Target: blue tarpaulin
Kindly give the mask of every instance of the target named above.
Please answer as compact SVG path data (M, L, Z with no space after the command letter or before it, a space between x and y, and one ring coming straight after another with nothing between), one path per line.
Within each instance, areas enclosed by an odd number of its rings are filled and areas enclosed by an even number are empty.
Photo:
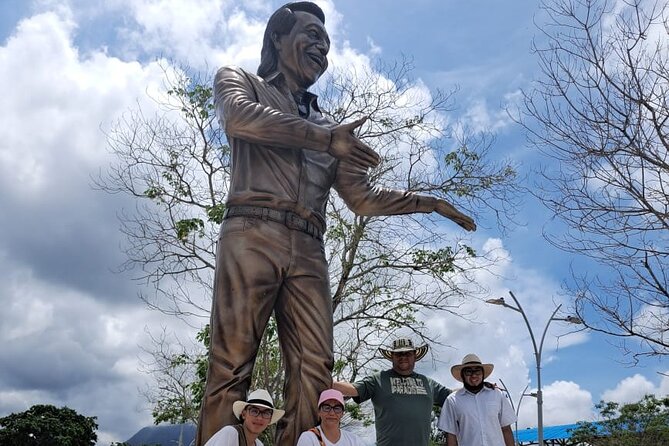
M571 431L577 428L579 424L568 424L566 425L544 426L544 441L551 440L567 440L571 438ZM536 444L538 441L538 432L537 428L530 428L519 430L515 433L518 443L523 444ZM560 444L559 442L554 444Z

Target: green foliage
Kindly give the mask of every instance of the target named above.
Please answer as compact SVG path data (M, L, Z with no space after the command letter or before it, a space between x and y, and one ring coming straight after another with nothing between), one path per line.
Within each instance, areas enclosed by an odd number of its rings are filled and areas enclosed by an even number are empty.
M185 390L184 394L177 392L166 392L154 401L152 412L155 425L165 422L174 424L192 422L198 418L204 391L208 362L207 354L210 343L210 327L208 324L197 333L196 338L204 347L201 353L195 355L184 353L175 354L168 358L170 362L165 366L171 371L175 371L193 368L195 372L195 380L185 383Z
M200 84L196 84L188 88L179 86L168 90L168 95L176 96L185 103L181 108L182 113L188 118L192 119L196 119L204 121L209 119L214 112L215 108L212 100L213 92L211 87Z
M196 358L195 362L196 366L196 380L189 384L193 399L195 409L199 412L204 395L206 377L208 366L208 357L206 353L209 351L211 341L210 334L210 326L208 323L203 329L198 332L196 339L203 344L205 353Z
M454 264L455 260L452 248L446 247L435 251L421 249L415 250L412 254L412 258L415 265L414 269L419 270L424 269L432 272L436 274L441 275L454 272L455 269Z
M374 419L371 413L364 410L365 405L356 404L352 402L346 402L345 407L346 414L351 420L355 420L361 422L364 427L370 426L374 423Z
M98 427L95 417L86 417L67 407L57 408L51 405L35 405L24 412L11 414L0 419L0 446L92 446L96 444L97 438L96 431Z
M572 433L572 438L575 442L600 446L656 446L669 444L669 397L658 398L652 395L646 395L642 400L636 403L621 405L614 402L606 402L602 401L596 405L603 420L597 423L582 422Z
M421 271L426 271L435 276L444 276L456 272L456 257L451 247L447 247L436 250L417 249L412 252L413 269ZM464 246L466 255L472 257L476 257L476 253L474 249L468 246Z
M191 233L195 232L202 236L202 232L204 228L204 221L200 219L196 218L192 218L188 219L183 219L175 222L175 227L178 239L185 243L186 243Z
M491 191L501 184L506 184L515 182L518 174L513 166L509 165L504 166L497 170L488 172L482 176L480 172L480 164L483 160L479 153L470 149L465 143L456 150L449 153L444 156L444 160L445 168L453 173L451 175L459 180L449 184L448 193L453 194L459 197L475 197L484 195L487 191Z
M226 210L225 204L221 203L213 206L209 206L206 208L207 214L209 221L217 224L221 224L223 220L225 210Z

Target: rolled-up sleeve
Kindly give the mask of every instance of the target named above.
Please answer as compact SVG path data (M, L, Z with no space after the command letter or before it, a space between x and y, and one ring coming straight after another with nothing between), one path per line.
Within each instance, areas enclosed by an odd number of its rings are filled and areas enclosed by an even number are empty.
M221 126L229 137L239 138L251 143L291 149L299 148L325 152L329 149L331 138L331 129L327 126L318 125L294 114L284 112L266 105L261 104L258 100L256 91L248 75L239 68L227 66L219 69L216 75L214 85L214 94L216 110Z

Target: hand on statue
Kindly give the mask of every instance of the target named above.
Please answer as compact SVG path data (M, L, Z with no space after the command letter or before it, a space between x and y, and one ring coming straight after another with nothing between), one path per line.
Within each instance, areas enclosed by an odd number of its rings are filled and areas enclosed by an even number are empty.
M457 210L453 205L444 200L439 199L435 207L435 211L441 215L452 220L467 231L476 231L476 225L473 219Z
M380 162L380 157L375 151L365 144L353 134L353 131L364 123L367 119L366 117L347 124L342 124L335 126L332 130L332 136L328 152L337 159L352 162L366 168L371 167L376 167Z

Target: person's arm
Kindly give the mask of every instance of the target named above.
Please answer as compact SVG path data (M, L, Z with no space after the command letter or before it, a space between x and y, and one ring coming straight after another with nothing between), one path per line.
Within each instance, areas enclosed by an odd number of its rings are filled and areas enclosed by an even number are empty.
M430 380L432 381L434 405L442 407L444 404L448 396L452 391L434 380Z
M383 215L394 215L416 213L427 213L436 212L441 215L452 220L465 229L471 231L477 229L474 220L459 211L451 204L444 200L429 196L410 192L383 188L370 185L366 170L350 162L342 161L338 164L334 187L349 208L358 215L370 216Z
M447 446L456 446L458 445L456 436L454 434L448 433L447 434Z
M258 102L250 76L238 67L223 67L217 71L214 83L214 94L216 109L221 125L227 135L260 145L290 149L306 149L330 153L334 157L341 160L348 160L365 168L378 165L381 157L353 134L353 130L362 124L365 118L348 124L334 125L320 125L293 114L284 112Z
M513 432L511 426L505 426L501 428L503 437L504 438L505 446L514 446L515 444Z
M332 387L333 389L337 390L342 393L346 397L358 397L358 391L351 383L343 381L334 381Z

